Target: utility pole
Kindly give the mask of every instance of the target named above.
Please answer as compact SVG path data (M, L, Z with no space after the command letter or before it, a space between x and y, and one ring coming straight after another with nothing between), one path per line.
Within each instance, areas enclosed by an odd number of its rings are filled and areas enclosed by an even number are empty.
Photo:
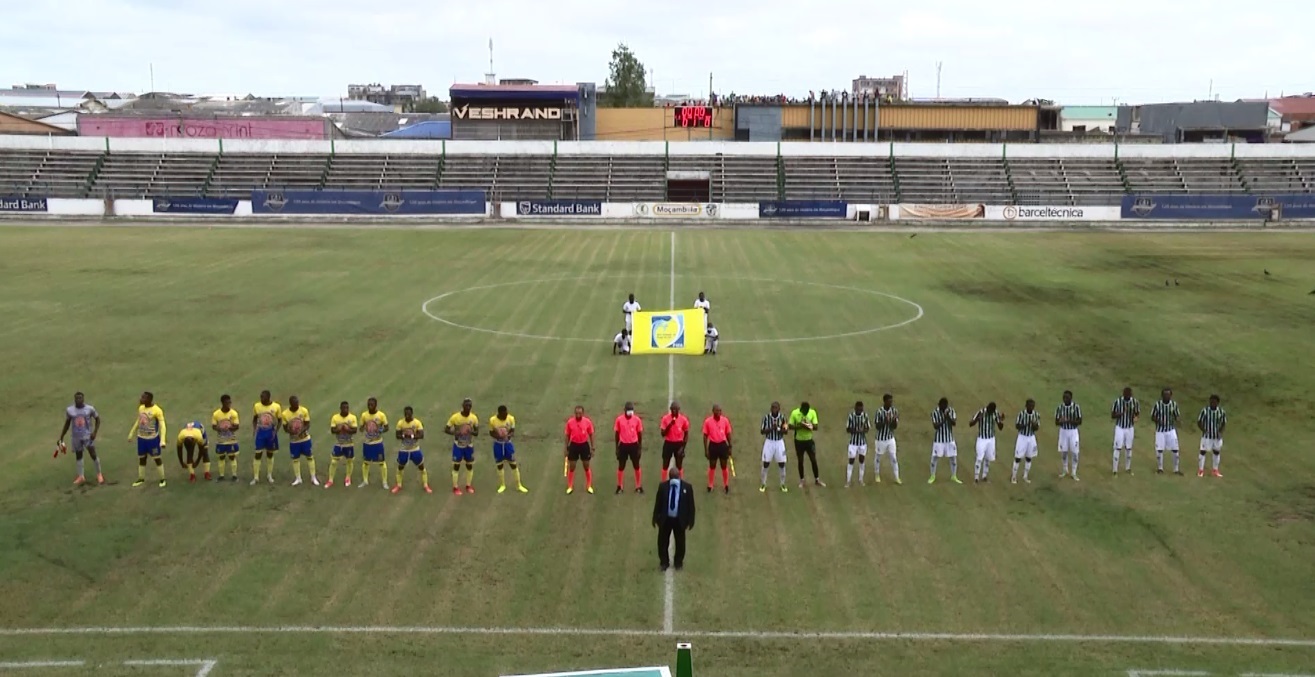
M941 76L943 63L939 61L936 64L936 93L935 95L938 100L941 96Z
M713 75L710 71L709 75L708 88L708 96L707 100L709 108L708 110L710 119L708 137L710 142L713 138L713 131L716 120L711 117L714 115L713 100Z

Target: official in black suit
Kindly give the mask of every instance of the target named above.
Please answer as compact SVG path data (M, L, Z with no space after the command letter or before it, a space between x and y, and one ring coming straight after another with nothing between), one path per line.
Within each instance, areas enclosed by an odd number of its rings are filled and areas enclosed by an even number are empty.
M685 553L685 532L693 529L695 522L695 513L694 492L691 485L675 477L660 483L657 491L653 516L653 525L659 530L658 551L661 568L665 572L672 563L669 559L668 549L673 533L675 537L674 567L678 570L682 569Z

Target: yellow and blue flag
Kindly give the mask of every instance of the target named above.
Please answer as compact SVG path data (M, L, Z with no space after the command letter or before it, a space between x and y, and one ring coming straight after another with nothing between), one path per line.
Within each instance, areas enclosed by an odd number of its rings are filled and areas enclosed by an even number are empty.
M632 354L671 354L702 355L706 329L706 315L702 308L651 312L635 312L633 322L634 333L632 345Z

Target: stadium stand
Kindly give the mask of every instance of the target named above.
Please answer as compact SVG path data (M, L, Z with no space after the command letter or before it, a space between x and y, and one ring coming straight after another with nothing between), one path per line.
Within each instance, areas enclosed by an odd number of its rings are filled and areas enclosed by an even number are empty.
M1099 206L1118 204L1124 194L1270 194L1315 192L1315 157L1041 157L952 157L860 155L825 156L709 154L703 155L476 154L115 152L0 149L0 195L18 196L135 198L180 195L244 198L254 189L475 189L487 191L492 201L510 201L548 198L638 202L666 200L667 172L701 172L709 176L708 200L722 203L746 203L782 199L835 199L869 203L996 204Z

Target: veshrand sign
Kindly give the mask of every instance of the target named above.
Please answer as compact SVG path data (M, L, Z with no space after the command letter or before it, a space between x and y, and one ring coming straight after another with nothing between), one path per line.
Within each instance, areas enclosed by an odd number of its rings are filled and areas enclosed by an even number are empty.
M985 218L989 220L1020 221L1102 221L1119 220L1121 216L1120 207L1104 206L1010 206L988 207Z
M467 105L452 108L453 115L459 120L548 120L559 121L563 119L563 109L546 107L523 107L513 106L491 107L479 107Z
M43 197L39 198L17 197L4 197L0 196L0 212L48 212L48 200Z
M600 217L603 213L602 201L584 200L528 200L516 202L516 216L545 217L554 217L558 216L575 217L585 216L594 217Z

